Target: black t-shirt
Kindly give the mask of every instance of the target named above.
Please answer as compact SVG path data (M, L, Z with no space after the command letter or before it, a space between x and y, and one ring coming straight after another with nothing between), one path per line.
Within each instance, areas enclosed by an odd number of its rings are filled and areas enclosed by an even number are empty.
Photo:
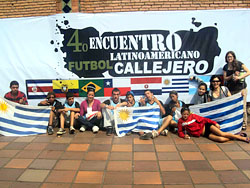
M231 92L235 92L233 93L239 92L243 89L247 87L247 85L244 79L244 82L242 82L239 80L235 81L232 79L231 79L225 82L225 86L227 86L230 91ZM236 69L235 71L233 70L228 70L228 64L224 65L223 70L224 72L225 70L226 74L227 77L233 75L236 70L237 71L240 71L242 68L243 63L239 61L237 63Z
M55 99L53 104L48 104L44 105L40 103L39 102L38 106L54 106L55 108L55 110L61 109L65 108L64 107L61 102Z
M170 115L172 115L172 108L176 106L176 103L175 102L171 100L168 104L164 105L165 110L166 112L165 116ZM178 100L181 106L181 108L184 107L188 106L183 102L184 101Z

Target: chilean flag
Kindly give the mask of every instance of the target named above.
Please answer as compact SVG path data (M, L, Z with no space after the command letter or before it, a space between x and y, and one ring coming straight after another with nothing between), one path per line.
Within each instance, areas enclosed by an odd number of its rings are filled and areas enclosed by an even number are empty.
M128 91L131 91L130 82L130 78L126 79L128 78L122 78L118 79L104 79L104 96L107 97L108 97L112 95L112 91L114 88L118 88L120 91L120 96L125 96Z

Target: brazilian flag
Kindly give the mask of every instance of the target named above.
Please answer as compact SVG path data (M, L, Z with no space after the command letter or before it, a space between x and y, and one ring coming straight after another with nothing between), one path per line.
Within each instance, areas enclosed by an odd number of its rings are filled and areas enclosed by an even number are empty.
M86 97L87 95L87 89L90 88L94 88L95 90L95 96L99 97L104 96L104 81L102 80L79 80L79 97Z

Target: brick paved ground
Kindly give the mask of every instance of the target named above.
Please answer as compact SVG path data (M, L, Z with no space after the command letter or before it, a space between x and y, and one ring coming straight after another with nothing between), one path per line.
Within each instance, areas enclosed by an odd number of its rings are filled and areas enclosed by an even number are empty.
M194 187L201 188L221 187L236 188L250 188L250 144L237 141L232 141L223 144L213 142L205 138L193 138L189 140L183 140L171 132L167 137L161 136L153 140L144 141L139 139L137 135L133 135L120 138L114 136L108 137L103 131L95 135L90 132L80 133L78 132L74 135L67 134L59 138L54 135L50 136L46 135L23 137L8 137L0 136L0 187L16 187L20 188L39 187L58 187L62 188L69 187L100 188L190 188ZM250 136L250 126L248 126L248 133Z

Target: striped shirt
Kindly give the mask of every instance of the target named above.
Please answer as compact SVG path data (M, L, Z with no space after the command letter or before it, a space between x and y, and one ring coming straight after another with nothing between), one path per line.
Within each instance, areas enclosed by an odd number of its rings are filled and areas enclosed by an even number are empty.
M23 103L21 103L26 105L28 104L26 96L23 92L19 91L18 90L18 94L15 96L13 96L11 92L6 93L4 97L6 99L16 103L19 103L20 100L23 99Z

